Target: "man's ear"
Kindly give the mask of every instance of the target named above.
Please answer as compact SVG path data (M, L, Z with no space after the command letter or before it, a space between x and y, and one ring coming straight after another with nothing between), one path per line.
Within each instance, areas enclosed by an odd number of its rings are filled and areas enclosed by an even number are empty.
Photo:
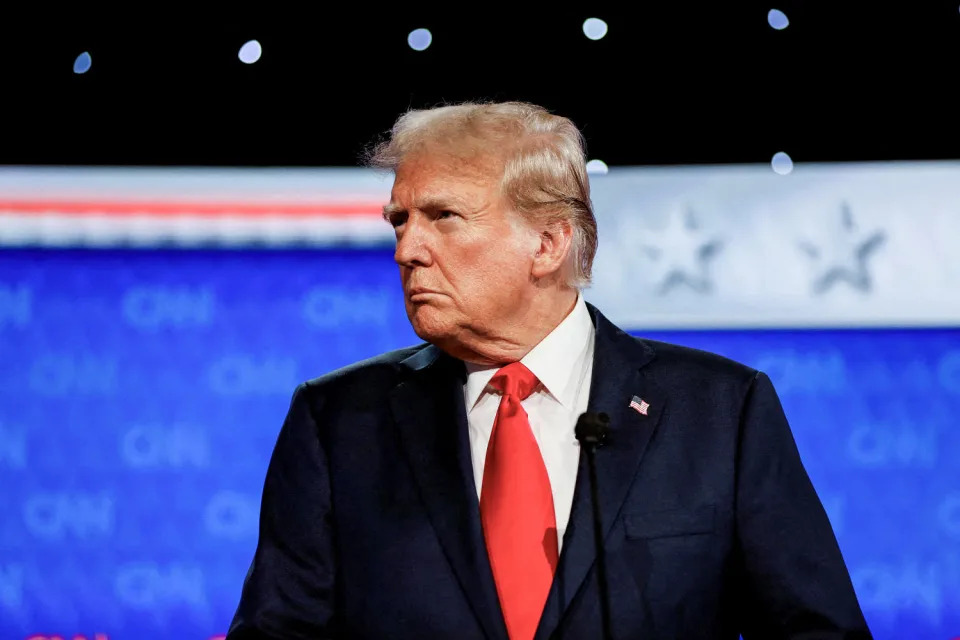
M539 244L532 265L531 275L538 279L544 278L560 272L572 247L573 237L573 225L565 219L551 223L539 232Z

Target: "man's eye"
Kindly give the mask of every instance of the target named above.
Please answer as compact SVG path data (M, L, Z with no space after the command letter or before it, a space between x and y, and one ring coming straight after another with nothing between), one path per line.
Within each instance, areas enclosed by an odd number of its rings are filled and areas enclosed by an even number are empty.
M438 213L438 219L453 217L456 215L454 212L447 210L443 210Z

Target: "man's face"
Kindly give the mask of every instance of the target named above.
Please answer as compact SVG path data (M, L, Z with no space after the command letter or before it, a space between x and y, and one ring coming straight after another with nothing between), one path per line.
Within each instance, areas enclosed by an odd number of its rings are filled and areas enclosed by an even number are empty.
M511 324L519 321L535 287L531 275L531 265L539 244L538 234L524 223L507 205L498 192L499 171L494 163L466 163L438 154L421 153L405 160L397 169L390 203L385 209L385 215L395 228L397 240L395 259L399 266L408 318L418 336L456 355L478 341L495 341Z

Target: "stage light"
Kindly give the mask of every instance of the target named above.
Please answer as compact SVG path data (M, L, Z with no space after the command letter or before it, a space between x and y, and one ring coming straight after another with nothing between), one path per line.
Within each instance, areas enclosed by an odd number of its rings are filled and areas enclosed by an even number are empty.
M407 39L408 45L413 49L417 51L422 51L428 48L432 42L432 34L427 28L419 28L410 32Z
M246 64L252 64L258 61L262 54L262 48L260 43L256 40L250 40L242 45L239 51L238 56L241 61Z
M595 41L603 38L607 34L608 26L606 22L598 18L587 18L583 24L583 31L587 38Z
M777 152L772 158L771 163L771 167L777 174L784 175L790 174L793 170L794 164L790 156L784 152Z
M92 67L92 59L90 53L85 51L78 55L73 64L73 70L75 74L84 74Z
M592 159L586 163L586 169L588 174L595 175L604 175L608 173L609 169L606 163L598 159Z
M778 30L786 29L789 25L789 21L785 13L777 9L771 9L768 13L767 17L768 23L773 29Z

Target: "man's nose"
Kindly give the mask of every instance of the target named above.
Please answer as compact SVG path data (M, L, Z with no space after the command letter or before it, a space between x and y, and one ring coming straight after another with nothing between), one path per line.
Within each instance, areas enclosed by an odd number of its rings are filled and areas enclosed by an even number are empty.
M429 266L432 262L432 258L430 230L428 223L420 216L410 215L404 224L396 245L395 260L400 266L408 267L421 266Z

